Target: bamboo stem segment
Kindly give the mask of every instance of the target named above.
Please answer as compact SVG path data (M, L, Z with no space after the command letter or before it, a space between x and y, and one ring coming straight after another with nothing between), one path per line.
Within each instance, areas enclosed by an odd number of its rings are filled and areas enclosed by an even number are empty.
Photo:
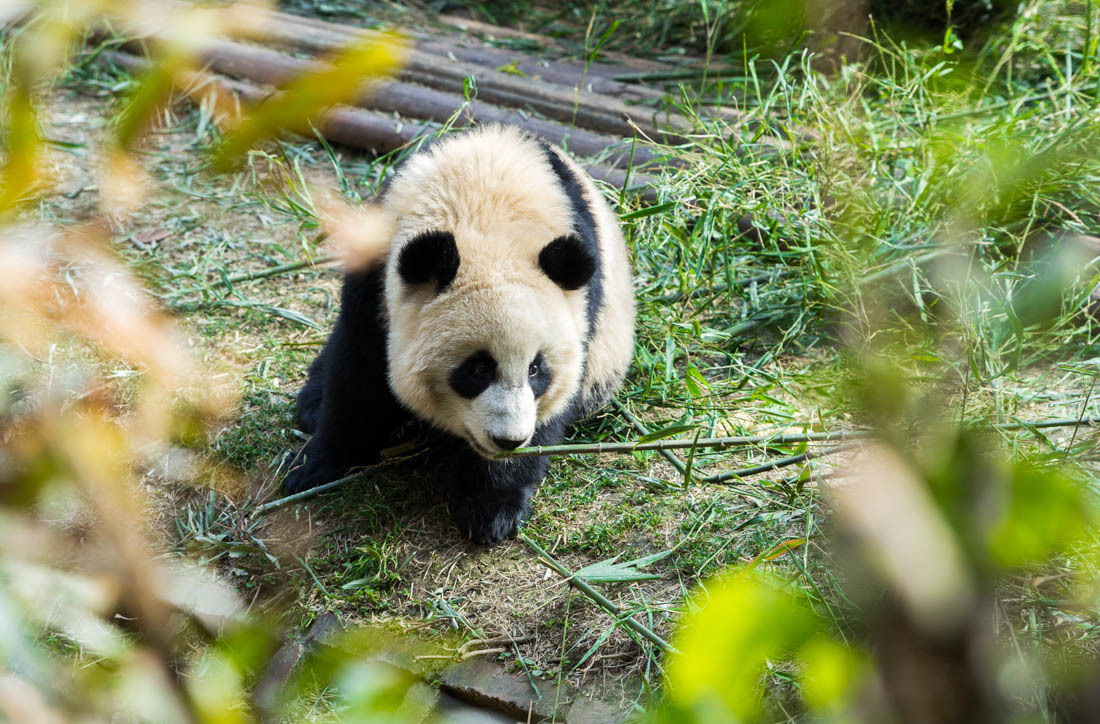
M850 430L818 433L766 435L693 439L683 438L645 442L603 443L528 447L498 454L498 458L583 454L613 454L640 451L651 451L699 448L717 449L753 445L773 445L777 446L811 442L825 442L873 438L875 432L868 430ZM990 425L989 429L1007 431L1100 424L1100 416L1076 418L1064 418L1040 421L1023 421Z
M614 454L638 451L653 451L698 448L703 449L715 449L766 444L778 446L809 442L822 442L861 439L872 437L874 432L865 430L779 435L766 435L693 439L683 438L645 442L635 442L552 445L522 448L506 453L497 454L497 458L530 457L552 455L595 454Z
M776 445L803 442L817 442L829 440L845 440L866 439L873 436L873 431L858 430L794 435L755 436L705 439L680 439L647 443L613 443L590 445L563 445L521 449L500 457L566 454L625 452L636 450L682 449L694 446L703 447L705 443L721 442L721 446L772 444ZM252 515L258 517L287 505L298 503L355 481L375 468L365 468L342 478L305 491L274 500L257 507ZM1013 431L1062 427L1075 427L1100 424L1100 416L1081 417L993 424L989 429L1004 431ZM828 449L815 453L796 456L775 461L759 472L796 463L806 458L835 453L838 449ZM753 474L752 468L721 475L742 476ZM711 482L725 482L717 479L720 475L703 480Z

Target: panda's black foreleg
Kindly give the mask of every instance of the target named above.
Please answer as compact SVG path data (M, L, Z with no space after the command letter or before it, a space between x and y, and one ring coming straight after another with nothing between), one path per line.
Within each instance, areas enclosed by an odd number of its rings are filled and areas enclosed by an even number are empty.
M455 476L450 493L449 506L455 525L475 543L492 544L514 536L519 526L528 519L531 513L531 499L549 470L550 458L546 456L487 460L464 444L456 462ZM569 422L565 418L560 418L546 423L537 430L529 445L552 445L561 442Z
M307 382L297 396L297 411L296 422L299 430L311 434L316 431L320 417L326 366L326 358L329 347L327 344L310 365L308 371Z
M317 418L317 425L312 437L295 459L284 483L285 492L296 493L339 478L351 468L377 462L380 450L388 443L391 433L407 420L408 416L393 397L386 384L384 376L363 374L361 368L332 365L325 376ZM333 349L333 360L340 358L337 350Z
M345 279L340 317L322 352L310 367L308 380L299 396L299 423L312 437L295 459L284 482L284 489L290 494L338 479L351 468L376 462L381 449L389 443L392 432L408 420L408 414L395 399L386 382L385 332L378 318L382 272L376 269L350 275Z

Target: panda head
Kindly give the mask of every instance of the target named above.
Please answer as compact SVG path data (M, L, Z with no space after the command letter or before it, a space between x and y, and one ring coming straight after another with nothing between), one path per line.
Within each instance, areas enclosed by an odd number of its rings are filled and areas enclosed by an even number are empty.
M486 457L529 444L538 424L564 411L579 388L583 372L586 325L584 286L596 270L596 261L580 240L569 232L555 237L545 225L519 222L506 229L493 229L493 239L486 238L483 228L419 229L397 244L389 263L386 278L389 382L398 399L420 417L468 442L475 451ZM499 244L501 235L529 240L544 237L541 243Z

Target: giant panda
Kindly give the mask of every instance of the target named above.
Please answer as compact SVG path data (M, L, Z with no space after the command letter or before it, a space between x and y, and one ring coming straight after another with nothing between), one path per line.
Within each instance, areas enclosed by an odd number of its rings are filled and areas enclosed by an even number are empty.
M392 221L393 237L376 263L345 275L338 318L298 397L298 427L312 434L284 482L290 494L336 479L353 467L376 462L393 431L414 418L432 425L451 445L447 499L455 525L476 543L494 543L511 536L530 514L532 496L549 468L548 457L496 458L496 454L529 445L551 445L560 442L571 424L605 404L618 388L632 358L635 308L628 254L616 217L585 172L560 149L513 127L492 125L449 136L404 161L381 196L380 205Z

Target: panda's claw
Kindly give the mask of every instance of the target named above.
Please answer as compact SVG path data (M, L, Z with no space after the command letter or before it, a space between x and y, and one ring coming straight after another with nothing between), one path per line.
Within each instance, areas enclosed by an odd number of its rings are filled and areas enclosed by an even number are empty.
M530 503L524 496L517 500L486 502L467 498L452 502L451 508L453 517L460 530L465 529L468 537L472 542L485 545L491 545L515 536L520 525L527 520L531 511Z
M282 488L286 494L292 494L304 491L339 478L347 470L348 466L329 463L312 452L313 440L311 440L296 457L296 461L288 472L283 482Z
M295 494L314 486L309 483L308 466L304 464L290 470L284 480L282 485L283 491L287 494Z

